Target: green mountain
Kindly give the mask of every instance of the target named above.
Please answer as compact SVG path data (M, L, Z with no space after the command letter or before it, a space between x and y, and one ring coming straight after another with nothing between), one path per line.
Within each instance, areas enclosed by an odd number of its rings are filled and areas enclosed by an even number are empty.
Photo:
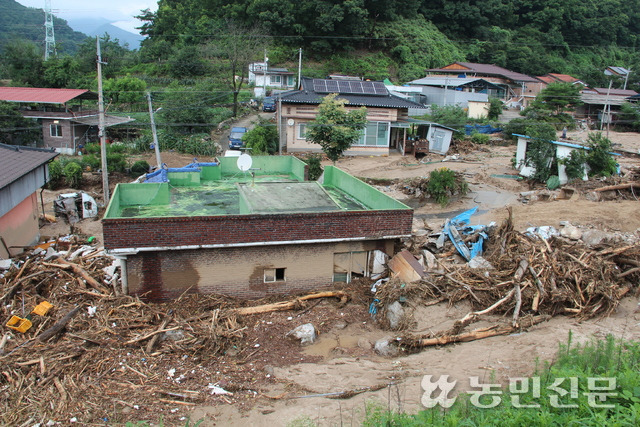
M4 50L5 46L12 41L19 40L32 42L38 46L44 51L45 29L44 25L45 19L45 15L43 10L24 6L13 0L0 0L0 53ZM54 17L54 29L56 44L56 49L59 54L73 54L78 50L78 46L88 37L84 34L72 30L67 24L65 20Z

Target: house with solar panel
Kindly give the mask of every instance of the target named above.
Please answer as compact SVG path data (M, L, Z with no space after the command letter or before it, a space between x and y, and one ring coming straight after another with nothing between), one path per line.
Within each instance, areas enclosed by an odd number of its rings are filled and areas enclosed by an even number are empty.
M14 87L0 87L0 100L19 104L19 112L26 118L34 119L42 128L42 140L44 147L51 148L60 153L72 155L76 153L79 146L91 142L98 142L98 125L99 120L97 106L98 95L88 90L80 89L65 89ZM105 127L131 122L132 118L105 115Z
M439 147L448 146L454 130L438 124L414 119L409 117L409 109L424 109L424 105L391 93L382 81L365 81L343 78L320 79L302 78L300 89L279 94L279 99L281 103L280 122L281 145L286 146L287 152L320 152L322 147L307 140L306 134L309 123L315 119L319 105L326 95L337 93L337 98L346 100L346 109L356 109L364 106L367 110L367 124L360 138L343 154L348 155L387 155L396 150L403 154L410 151L411 139L419 137L432 141Z

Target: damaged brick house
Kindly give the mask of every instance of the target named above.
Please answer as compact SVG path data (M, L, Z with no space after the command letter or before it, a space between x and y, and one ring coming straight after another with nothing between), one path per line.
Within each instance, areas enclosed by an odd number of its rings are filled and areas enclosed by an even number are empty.
M370 275L382 254L392 255L397 239L410 236L413 214L410 208L335 167L327 166L319 181L305 181L307 165L292 156L258 156L253 158L253 167L243 172L238 168L235 158L222 158L219 163L190 165L186 168L165 170L167 182L124 184L117 185L103 220L104 244L108 252L122 260L124 288L130 293L156 300L176 298L184 292L224 294L244 298L253 298L330 288L333 283Z

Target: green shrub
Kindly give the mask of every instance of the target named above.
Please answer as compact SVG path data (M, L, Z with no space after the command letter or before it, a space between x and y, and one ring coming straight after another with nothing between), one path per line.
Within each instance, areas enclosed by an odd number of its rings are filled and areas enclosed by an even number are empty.
M101 151L99 143L89 143L84 146L85 153L88 154L92 154L98 156L100 156Z
M490 136L487 134L477 133L479 132L473 132L471 136L471 141L476 144L480 144L485 145L483 144L488 144L490 140Z
M59 160L55 160L50 162L48 167L49 171L49 181L47 185L49 189L53 189L59 186L64 176L63 170L63 166Z
M558 160L559 163L565 166L565 172L567 176L569 181L577 179L582 179L584 176L586 159L586 155L584 151L576 149L572 151L568 157Z
M92 170L96 170L100 169L101 165L101 159L92 154L88 154L82 157L82 166L86 168L87 166L91 168Z
M447 205L451 195L460 194L466 194L468 191L468 185L466 181L462 176L451 170L445 167L433 171L431 171L427 185L427 191L432 198L443 207Z
M150 167L149 163L144 160L139 160L134 163L131 168L131 175L136 177L144 174L148 172Z
M322 155L313 153L308 155L303 159L308 166L308 180L314 181L318 179L321 175L323 171L321 164Z
M605 137L600 133L590 133L588 139L588 144L591 149L586 153L586 162L589 167L589 176L610 176L615 174L617 170L617 164L610 152L611 148L611 141Z
M74 161L75 162L70 162L64 167L63 172L65 177L65 181L68 186L72 188L79 188L82 181L82 166Z
M127 169L127 164L125 155L120 153L112 153L107 155L107 168L109 172L123 172Z

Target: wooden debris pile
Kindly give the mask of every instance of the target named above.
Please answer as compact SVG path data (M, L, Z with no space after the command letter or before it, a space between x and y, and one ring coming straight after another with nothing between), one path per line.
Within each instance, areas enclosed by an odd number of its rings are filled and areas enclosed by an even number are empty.
M404 297L408 300L420 299L429 305L443 301L456 302L468 299L474 310L455 323L451 329L439 332L426 337L405 337L402 342L409 347L420 347L481 338L498 334L506 334L557 315L570 315L584 319L611 314L616 308L621 298L636 289L640 276L640 249L639 245L603 246L594 249L578 243L561 238L540 239L514 231L510 217L491 235L485 257L492 268L471 268L465 265L453 268L441 262L444 272L432 274L420 281L405 284L392 280L380 288L376 295L383 307ZM469 335L461 335L465 327L490 314L507 316L511 319L508 326L496 326L487 330L474 331Z
M246 339L249 314L306 307L307 301L335 296L344 302L349 298L345 292L326 292L257 307L242 307L243 303L221 296L186 294L177 300L160 304L146 303L138 298L121 294L112 259L96 248L82 247L72 242L67 251L34 254L30 253L13 262L18 265L5 272L0 280L0 292L3 327L0 343L0 425L30 425L52 421L67 424L73 417L80 423L104 421L117 423L137 419L178 423L176 408L190 408L198 403L229 402L235 391L245 389L255 375L251 369L235 368L215 360L231 351L242 356L233 363L243 364L252 353ZM23 318L42 300L54 306L45 316L32 316L33 326L23 334L4 326L13 314ZM219 383L221 376L227 378L222 387Z

